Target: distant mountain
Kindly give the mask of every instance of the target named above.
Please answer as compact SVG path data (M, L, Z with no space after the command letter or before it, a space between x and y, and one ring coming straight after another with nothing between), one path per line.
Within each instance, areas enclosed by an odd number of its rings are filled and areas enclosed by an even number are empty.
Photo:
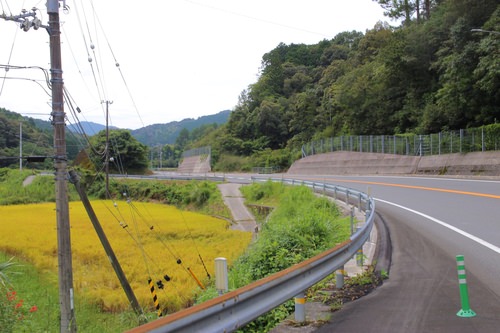
M93 122L83 121L84 122L80 122L80 124L84 131L87 135L92 136L105 129L105 125L98 124ZM81 131L76 124L70 124L66 127L72 132L77 133L81 133ZM109 129L118 129L118 127L113 126L109 126Z
M140 142L148 146L168 144L174 144L181 130L185 128L190 131L203 125L216 123L217 124L223 124L228 121L231 111L229 110L225 110L213 115L203 116L196 119L189 118L180 121L176 121L164 124L155 124L131 131L131 134Z
M220 125L228 121L231 111L227 110L212 115L202 116L196 119L190 118L163 124L154 124L136 130L132 130L131 133L138 141L148 146L153 146L161 144L174 144L181 130L185 128L190 131L203 125L215 124ZM17 120L17 125L8 126L16 130L19 126L19 121L23 120L30 123L36 128L40 130L52 133L53 127L50 121L47 121L23 116L19 114L0 108L0 114L13 120ZM105 129L105 125L85 121L79 123L87 135L91 136L96 134L100 131ZM67 130L76 134L81 132L75 124L68 124ZM119 129L114 126L110 126L110 129ZM0 139L0 150L2 147ZM74 135L69 137L76 137Z

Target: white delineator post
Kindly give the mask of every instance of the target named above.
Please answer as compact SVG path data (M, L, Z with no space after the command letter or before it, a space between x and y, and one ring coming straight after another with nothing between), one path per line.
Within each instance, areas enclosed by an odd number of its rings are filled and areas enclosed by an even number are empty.
M228 281L227 262L226 258L220 257L216 258L215 259L215 275L216 281L215 281L217 292L218 290L219 295L221 295L226 292L228 291Z

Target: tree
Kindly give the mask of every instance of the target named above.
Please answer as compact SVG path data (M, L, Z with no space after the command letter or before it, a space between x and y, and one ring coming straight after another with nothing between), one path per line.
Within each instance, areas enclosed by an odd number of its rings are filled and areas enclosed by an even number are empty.
M183 128L180 132L176 140L175 145L181 150L183 150L185 148L189 141L190 137L189 130L188 130L185 128Z
M418 7L419 3L419 0L415 3L410 0L372 0L379 3L386 11L384 15L396 20L404 18L404 24L409 25L411 21L411 17Z
M281 148L286 144L288 133L286 125L283 118L283 114L280 109L280 105L272 101L264 100L260 107L256 108L255 113L255 123L258 133L258 137L265 137L268 143L270 148L274 149Z
M115 172L126 173L142 172L146 170L148 165L148 148L133 137L129 130L123 130L109 130L110 153L109 156L113 158L109 165L111 170ZM91 150L90 156L96 167L97 171L101 169L100 166L104 164L106 141L106 131L104 130L90 138Z

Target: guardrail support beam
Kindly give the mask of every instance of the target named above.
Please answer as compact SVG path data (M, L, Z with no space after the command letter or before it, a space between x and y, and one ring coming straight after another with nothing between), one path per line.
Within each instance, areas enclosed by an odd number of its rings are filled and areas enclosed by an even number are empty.
M345 271L344 266L341 266L336 272L336 287L337 289L341 289L344 285L344 279Z

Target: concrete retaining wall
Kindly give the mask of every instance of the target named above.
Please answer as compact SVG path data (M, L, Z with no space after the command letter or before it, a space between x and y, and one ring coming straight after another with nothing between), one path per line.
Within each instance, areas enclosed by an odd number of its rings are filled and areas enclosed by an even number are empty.
M374 153L365 153L340 151L330 153L314 155L296 161L290 168L288 174L313 174L336 175L349 174L353 175L368 174L425 174L458 175L473 175L500 176L500 151L486 152L478 152L463 154L455 154L424 156L412 156Z
M178 168L178 172L190 174L195 173L206 173L211 171L210 160L210 156L204 155L197 155L195 156L187 157L182 160Z

